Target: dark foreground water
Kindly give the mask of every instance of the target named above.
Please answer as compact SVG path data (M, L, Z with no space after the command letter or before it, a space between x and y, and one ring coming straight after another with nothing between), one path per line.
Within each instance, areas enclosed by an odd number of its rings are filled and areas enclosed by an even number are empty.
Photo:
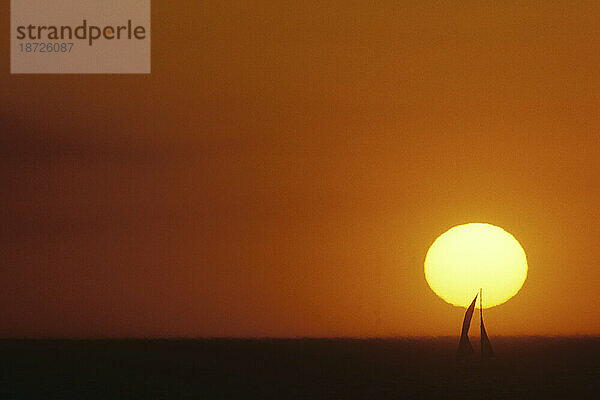
M416 399L427 398L444 399L461 398L500 399L523 398L600 399L600 338L531 338L492 338L498 358L488 365L481 365L477 358L467 364L457 364L453 358L457 338L424 339L381 339L359 340L346 339L190 340L96 340L92 341L44 340L0 340L0 399L7 399L163 399L174 398L219 399L269 398L288 399Z

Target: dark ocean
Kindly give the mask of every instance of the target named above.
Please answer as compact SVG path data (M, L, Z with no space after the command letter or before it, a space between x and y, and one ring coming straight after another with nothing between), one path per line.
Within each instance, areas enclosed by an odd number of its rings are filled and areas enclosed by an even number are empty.
M549 338L545 337L496 338L491 337L497 358L483 365L477 356L465 363L457 363L454 357L458 338L396 339L259 339L143 340L139 339L109 340L0 340L0 399L290 399L532 399L600 399L600 337ZM477 338L472 338L473 345L478 351Z

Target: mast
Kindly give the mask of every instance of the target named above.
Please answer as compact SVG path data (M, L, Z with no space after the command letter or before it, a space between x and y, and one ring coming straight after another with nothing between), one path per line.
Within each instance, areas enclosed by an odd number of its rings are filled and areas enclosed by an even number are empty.
M483 342L485 340L483 336L486 336L485 332L485 328L483 326L483 299L480 297L483 296L483 292L482 294L483 289L479 287L479 354L481 354L481 358L483 358L484 357L483 352L483 346L485 346Z
M480 308L480 336L482 336L481 333L481 327L483 327L482 307L482 289L481 287L479 292Z
M479 292L480 308L480 353L483 358L483 344L484 338L483 340L484 335L483 330L484 330L483 325L482 305L482 289L481 287Z
M482 289L480 288L479 298L480 300L480 340L481 344L480 349L482 359L490 358L494 356L494 353L491 344L487 335L483 321L482 310Z

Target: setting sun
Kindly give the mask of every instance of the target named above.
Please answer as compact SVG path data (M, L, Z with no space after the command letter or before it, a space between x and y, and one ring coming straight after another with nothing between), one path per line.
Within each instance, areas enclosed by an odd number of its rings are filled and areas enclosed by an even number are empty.
M428 250L425 261L425 276L429 285L435 293L447 302L457 306L465 307L469 305L481 287L483 290L483 307L488 308L504 303L519 291L527 276L527 262L525 252L515 238L503 229L493 225L480 223L469 223L452 228L437 238Z

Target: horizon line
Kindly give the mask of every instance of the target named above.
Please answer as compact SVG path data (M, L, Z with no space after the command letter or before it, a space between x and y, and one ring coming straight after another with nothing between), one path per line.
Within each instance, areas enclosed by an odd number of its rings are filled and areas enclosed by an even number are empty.
M0 341L20 340L27 341L37 341L50 340L61 341L59 340L84 341L121 340L231 340L366 340L424 339L455 339L461 335L425 335L417 336L413 335L401 336L393 336L388 336L91 336L87 337L79 336L56 336L40 337L26 336L0 337ZM556 334L520 334L518 335L494 335L494 338L545 338L550 339L557 338L562 339L593 338L600 339L600 334L568 334L564 335ZM479 335L469 335L472 337L479 337Z

